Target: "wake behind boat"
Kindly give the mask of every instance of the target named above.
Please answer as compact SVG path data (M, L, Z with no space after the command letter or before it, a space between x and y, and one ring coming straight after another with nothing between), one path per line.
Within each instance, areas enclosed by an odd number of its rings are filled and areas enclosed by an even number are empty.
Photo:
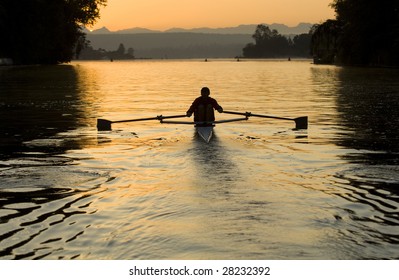
M167 119L188 117L186 115L180 115L164 116L160 115L155 117L144 118L125 120L114 121L110 121L105 119L97 119L97 129L100 131L107 131L112 130L111 125L114 123L131 122L142 121L157 120L161 123L170 124L183 124L194 125L198 134L205 142L209 143L212 138L213 134L213 129L216 124L228 123L229 122L245 121L249 119L249 117L256 117L277 119L295 121L296 126L295 128L296 130L308 128L308 118L307 116L296 118L292 118L278 117L266 115L253 114L249 112L241 113L243 112L223 111L223 113L229 114L240 115L244 116L240 118L222 120L216 121L200 122L186 121L171 121Z

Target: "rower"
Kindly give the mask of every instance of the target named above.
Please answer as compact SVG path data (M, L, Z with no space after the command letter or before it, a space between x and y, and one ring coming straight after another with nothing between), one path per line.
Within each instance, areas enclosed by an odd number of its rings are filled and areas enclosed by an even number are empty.
M186 114L189 118L194 112L194 122L211 122L215 121L214 110L215 108L219 113L223 113L223 109L214 98L209 97L210 93L210 89L207 87L203 87L201 90L201 96L195 99Z

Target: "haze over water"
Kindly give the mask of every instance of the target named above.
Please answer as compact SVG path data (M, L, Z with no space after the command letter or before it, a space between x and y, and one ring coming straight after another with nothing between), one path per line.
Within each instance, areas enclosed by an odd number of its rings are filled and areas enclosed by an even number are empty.
M313 65L308 61L263 60L259 61L210 60L206 63L199 60L148 60L124 62L77 62L62 66L0 68L0 238L0 259L395 259L399 258L399 132L398 116L399 86L397 70L349 68ZM214 137L208 145L197 137L192 126L164 124L155 121L113 124L111 132L98 132L95 126L97 118L115 120L184 114L202 86L209 86L213 97L227 110L295 118L309 116L309 130L294 131L295 122L270 119L251 118L245 122L216 125ZM228 119L236 116L215 113L218 119Z

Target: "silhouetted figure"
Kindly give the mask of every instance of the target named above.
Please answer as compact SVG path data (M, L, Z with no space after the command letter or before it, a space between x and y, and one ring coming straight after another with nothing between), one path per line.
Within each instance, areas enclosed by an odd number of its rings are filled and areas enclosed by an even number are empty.
M223 108L218 104L216 100L210 97L209 98L210 92L210 91L208 87L203 87L201 90L201 96L195 99L194 101L188 110L186 114L189 118L194 112L194 121L197 122L206 122L215 121L214 110L215 108L219 113L223 113Z

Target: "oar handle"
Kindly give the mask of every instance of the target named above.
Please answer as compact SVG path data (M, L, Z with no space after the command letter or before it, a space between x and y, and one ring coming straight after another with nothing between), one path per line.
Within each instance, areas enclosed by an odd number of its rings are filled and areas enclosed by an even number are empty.
M218 124L225 123L234 122L248 120L248 117L243 118L229 119L225 120L213 121L213 124Z
M251 113L250 112L246 112L244 113L240 112L226 111L224 109L223 113L238 115L249 116L251 116Z
M260 117L265 118L271 118L275 119L288 120L293 120L295 119L283 117L271 116L267 115L251 114L250 112L250 116Z
M160 115L156 117L145 118L133 119L128 120L112 121L112 123L132 122L141 121L154 120L158 120L162 121L164 119L177 118L186 117L186 115L182 115L164 116Z
M295 120L291 118L280 117L265 115L253 114L250 112L244 112L246 113L241 112L225 111L223 111L223 113L239 115L242 115L248 117L252 116L256 117L269 118L277 119L288 120Z
M177 115L167 116L163 116L161 115L157 117L159 120L166 119L174 118L178 118L187 117L187 115L185 114L183 115Z
M131 122L142 121L151 120L155 120L159 118L157 117L153 117L149 118L143 118L135 119L123 120L115 121L111 121L111 123L118 123Z
M194 125L192 124L199 125L210 125L224 123L241 121L248 120L248 118L246 117L244 118L240 118L223 120L215 121L202 121L204 122L199 121L195 122L177 121L162 121L161 119L161 123L170 124L185 124Z

